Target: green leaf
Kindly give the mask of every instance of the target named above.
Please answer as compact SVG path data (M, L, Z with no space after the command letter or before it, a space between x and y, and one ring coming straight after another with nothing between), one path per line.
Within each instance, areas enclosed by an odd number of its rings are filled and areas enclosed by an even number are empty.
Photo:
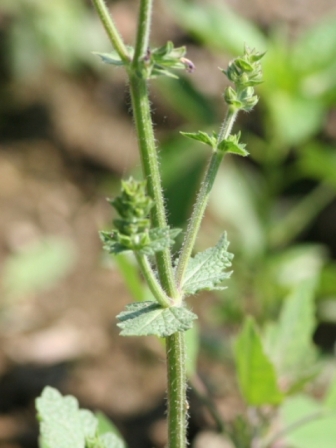
M140 252L145 255L153 255L157 252L161 251L169 247L174 244L175 237L181 232L181 229L170 229L168 226L162 229L158 228L150 229L149 231L150 243L142 249L141 248Z
M247 318L243 328L236 341L235 348L235 356L237 367L239 385L244 398L249 405L256 406L267 404L278 404L282 401L283 396L277 384L276 373L271 361L265 352L262 343L261 338L257 330L255 322L252 318Z
M335 69L336 47L336 18L335 13L327 16L314 26L309 28L303 33L299 37L294 45L293 54L293 61L298 71L307 73L322 72L331 68ZM323 81L323 76L320 81Z
M171 0L169 4L180 24L199 40L218 50L228 50L234 54L239 54L247 41L253 47L263 50L267 47L266 39L259 29L253 25L251 21L246 20L233 12L222 3L212 4L208 3L198 4L181 0Z
M94 437L97 426L97 422L94 416L90 411L84 410L80 410L76 398L69 396L63 397L57 390L47 386L42 393L41 397L37 398L36 402L36 406L38 413L38 417L41 422L40 426L43 443L49 448L84 448L86 437Z
M99 411L94 413L98 423L97 430L97 434L100 436L107 433L111 433L118 437L119 439L123 439L119 431L115 425L113 423L103 412Z
M312 374L309 368L314 366L316 354L312 344L312 337L315 327L314 289L316 280L309 279L304 281L297 285L290 296L286 299L282 309L278 323L269 328L266 336L267 350L279 373L288 379L296 381L306 375Z
M122 330L120 335L127 336L133 336L156 335L160 337L166 337L178 331L185 331L192 327L193 320L198 319L196 315L184 307L173 307L163 308L157 302L148 301L140 303L133 303L127 306L125 311L121 313L117 316L120 322L118 325Z
M276 137L281 144L289 146L292 145L297 145L310 138L321 128L326 114L325 107L320 98L307 98L300 96L300 94L277 89L264 94L264 98L267 103L271 120L273 124ZM267 79L267 75L265 71L265 79Z
M112 433L105 433L99 437L98 441L102 443L102 444L103 445L99 444L99 448L125 448L125 444L123 440L119 438L116 434ZM91 448L96 448L98 444L96 444Z
M335 174L336 170L336 156L335 147L326 145L320 142L311 142L305 146L300 153L300 157L298 161L298 167L303 174L321 181L328 182L331 186L336 187L336 178Z
M179 132L186 137L200 142L210 146L210 147L215 148L216 146L217 141L216 137L210 135L204 132L200 131L196 133Z
M84 409L80 409L76 398L72 396L63 396L54 388L47 386L43 391L41 395L36 401L36 407L40 424L41 440L40 445L45 448L125 448L125 444L117 431L111 423L106 428L106 421L104 431L100 430L98 426L98 419L91 411ZM105 431L111 431L112 428L113 433ZM99 426L103 425L100 421Z
M333 380L329 386L324 398L324 406L328 409L333 411L336 412L336 377L334 377Z
M64 278L72 269L76 261L76 254L72 245L65 239L57 237L47 237L28 246L24 251L12 254L7 258L2 270L3 281L3 285L7 299L18 299L27 295L48 289L56 284Z
M124 62L122 61L117 53L118 52L112 51L114 52L106 53L94 52L92 53L98 56L99 56L104 63L117 66L123 66L124 64Z
M196 321L191 328L185 332L185 337L186 359L186 370L188 378L192 378L197 370L197 362L199 351L200 342L199 327Z
M280 411L281 427L285 428L292 427L293 429L286 434L284 438L284 446L289 446L295 448L335 448L336 435L335 414L326 412L322 405L308 396L301 395L287 399L281 407Z
M147 297L148 300L149 298L148 294L151 294L140 276L139 269L138 265L134 256L132 253L125 253L112 257L122 275L125 284L134 300L140 301L144 301Z
M229 243L227 240L226 233L224 233L215 247L207 249L204 251L199 253L189 261L184 279L182 285L182 289L185 293L192 294L202 290L206 290L223 289L223 288L217 286L224 280L230 277L232 272L224 272L224 269L231 266L231 261L234 255L227 251Z
M221 141L218 146L218 150L225 152L231 153L245 157L245 156L249 155L248 151L246 149L245 151L246 144L239 143L240 135L240 131L238 134L230 135L228 138Z

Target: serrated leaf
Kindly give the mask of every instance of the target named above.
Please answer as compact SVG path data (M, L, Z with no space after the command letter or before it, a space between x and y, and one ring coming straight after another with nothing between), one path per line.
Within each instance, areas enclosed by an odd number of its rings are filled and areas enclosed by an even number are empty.
M312 367L315 359L315 351L312 344L312 337L315 327L314 287L316 280L309 279L301 282L293 291L289 297L285 300L278 322L271 327L266 335L267 350L279 373L288 379L296 381L305 375L311 375L309 368Z
M148 301L140 303L133 303L127 306L125 311L116 316L119 320L118 326L122 329L121 335L126 336L135 336L156 335L160 337L166 337L178 331L185 331L192 327L193 320L198 319L196 315L184 307L173 307L163 308L157 302Z
M275 369L271 361L265 352L262 343L261 338L257 330L255 322L252 318L248 318L245 322L244 326L236 341L235 348L235 356L238 374L239 385L244 398L249 405L256 406L267 404L278 404L282 401L283 396L277 384Z
M77 400L71 396L67 396L63 397L57 390L50 387L46 387L41 396L36 401L36 408L38 412L38 417L41 422L40 426L43 443L49 448L84 448L86 437L94 437L97 426L97 422L93 414L89 411L80 411Z
M200 142L204 144L208 145L213 148L215 148L217 139L213 136L201 131L196 132L198 133L194 133L180 132L182 135L186 137Z
M188 264L182 286L183 291L188 294L193 294L202 290L224 289L217 286L224 280L230 277L232 272L224 272L224 270L232 265L231 262L233 255L227 251L229 244L227 240L226 233L224 233L215 247L207 249L205 251L198 253L195 257L191 258Z
M47 386L43 391L41 395L36 401L36 407L40 424L41 440L39 445L45 448L125 448L125 444L121 437L116 433L107 433L101 434L98 427L98 419L91 411L84 409L80 409L76 398L72 396L63 396L54 388ZM110 423L110 428L113 428Z
M175 237L181 232L181 229L170 229L168 226L162 229L158 228L150 229L148 233L150 239L150 243L143 248L138 251L145 255L154 255L156 252L161 251L169 247L174 244Z

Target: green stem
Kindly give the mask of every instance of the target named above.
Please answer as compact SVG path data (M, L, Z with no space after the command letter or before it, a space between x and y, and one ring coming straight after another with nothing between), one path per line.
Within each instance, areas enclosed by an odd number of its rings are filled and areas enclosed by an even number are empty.
M152 0L142 0L140 4L140 8L139 15L136 42L133 63L134 68L137 69L141 58L145 56L149 46L149 38L151 22L152 4Z
M167 371L168 377L168 444L167 448L186 448L186 442L187 414L186 389L185 349L184 333L178 332L166 338Z
M124 63L129 63L131 59L127 49L111 17L104 1L105 0L92 0L94 6L98 14L108 36L111 42L113 47L121 58Z
M150 112L150 106L148 96L147 81L130 73L130 89L135 123L144 177L147 181L147 188L149 196L154 200L154 206L151 213L152 227L166 228L167 224L164 205L159 168L152 123ZM175 286L171 258L171 251L168 249L156 253L156 257L157 267L161 285L169 297L176 298L178 294Z
M214 150L203 179L186 233L185 239L182 247L176 271L176 280L177 288L180 289L190 256L194 247L195 242L202 220L215 179L216 176L224 155L225 154L221 151ZM228 111L218 136L218 144L229 136L238 112L236 109L229 107Z
M136 258L141 269L143 275L151 291L158 302L162 307L166 308L171 306L171 301L163 290L154 273L146 256L140 254L136 254Z

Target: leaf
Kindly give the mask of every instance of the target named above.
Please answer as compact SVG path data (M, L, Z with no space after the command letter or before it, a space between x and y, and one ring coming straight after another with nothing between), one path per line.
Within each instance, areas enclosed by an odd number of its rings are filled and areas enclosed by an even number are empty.
M217 139L213 136L201 131L196 132L198 133L194 133L180 132L182 135L186 137L200 142L210 146L210 147L215 148L216 146Z
M200 335L199 326L195 323L189 330L185 332L185 338L186 360L186 370L188 378L192 378L195 374L197 370L197 363L200 346Z
M218 146L218 150L225 152L231 153L245 157L245 156L249 155L249 151L245 150L246 144L240 143L239 144L240 135L240 131L238 134L230 135L228 138L221 141Z
M124 62L122 61L117 53L117 52L112 51L114 52L106 53L94 52L92 53L98 56L99 56L104 63L113 65L118 66L123 66L124 64Z
M218 50L228 50L235 54L240 54L241 50L246 42L260 50L266 49L267 44L266 39L262 33L249 21L242 18L221 3L214 4L206 3L202 4L191 3L180 0L171 0L169 4L180 24L199 40Z
M112 433L105 433L99 437L99 441L103 444L102 448L125 448L125 444L123 440L119 438L116 434ZM92 448L96 448L97 445L96 445ZM99 448L102 446L100 445L99 444Z
M315 351L312 344L312 337L315 327L314 289L316 280L309 279L301 282L293 291L291 295L287 298L283 306L278 323L273 325L266 336L267 350L279 373L288 379L296 381L307 374L312 374L309 368L314 365L315 356Z
M120 334L124 336L133 336L156 335L160 337L166 337L178 331L185 331L192 327L193 320L197 319L196 315L184 307L176 307L174 306L166 308L161 307L158 303L150 301L139 303L133 303L127 306L125 311L121 313L117 316L120 322L118 325L122 330Z
M63 279L72 269L76 261L76 254L73 247L66 239L53 237L47 237L28 246L24 251L10 255L7 259L3 268L3 285L5 290L5 294L8 299L15 299L50 288Z
M98 435L101 436L107 433L111 433L118 437L119 439L123 439L120 433L116 427L113 423L103 412L99 411L94 413L98 423L97 430Z
M309 73L320 72L326 69L335 68L336 46L336 17L334 13L329 16L327 16L314 26L309 28L303 33L299 37L294 45L293 54L293 62L299 71ZM321 80L323 83L323 76Z
M182 285L182 289L185 293L192 294L202 290L224 289L217 286L225 279L229 278L232 272L224 272L224 269L231 266L231 261L234 255L227 251L229 243L227 240L226 233L224 233L215 247L207 249L204 251L199 253L189 261L184 279Z
M162 229L158 228L150 229L148 233L149 233L150 243L140 250L141 253L145 255L154 255L156 252L161 251L169 247L174 244L175 237L181 232L181 229L170 229L168 226Z
M42 393L41 397L37 398L36 402L36 406L38 413L38 417L41 422L41 434L44 444L49 448L85 448L85 437L94 437L97 426L97 422L93 414L89 411L79 409L78 402L75 397L69 396L63 397L57 390L47 386Z
M241 391L244 398L249 405L256 406L267 404L277 405L282 401L283 396L277 384L276 373L271 361L265 352L263 347L261 338L257 330L254 320L251 317L246 319L244 326L236 341L235 348L235 356L238 373L238 379Z
M105 431L99 430L97 417L91 411L84 409L80 409L76 398L72 396L63 396L54 388L47 386L43 391L41 395L36 401L36 407L40 421L41 441L40 445L44 448L125 448L125 444L119 434L111 423L107 427L105 421ZM107 431L112 429L113 433Z
M336 188L336 180L335 176L336 168L336 155L334 146L329 146L319 142L311 142L305 146L300 153L300 157L298 161L298 167L304 175L329 183L332 187Z
M325 395L324 399L324 403L323 403L326 408L335 412L336 412L336 377L334 377Z
M274 131L279 143L286 146L297 145L310 138L320 130L326 115L326 108L320 98L308 98L300 96L300 93L295 93L277 89L264 94L264 98L268 105L270 117L274 127ZM264 78L267 79L267 73Z
M288 431L284 438L284 445L296 448L335 448L336 435L335 414L326 412L322 405L308 396L301 395L290 398L285 401L280 410L281 426L285 429L289 427L294 428L290 431Z

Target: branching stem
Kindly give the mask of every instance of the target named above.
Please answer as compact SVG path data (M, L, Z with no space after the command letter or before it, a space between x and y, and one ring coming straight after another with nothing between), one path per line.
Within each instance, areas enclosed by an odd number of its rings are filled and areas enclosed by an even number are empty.
M104 1L105 0L92 0L94 6L98 14L113 47L116 51L120 57L123 62L128 63L130 62L130 56L126 47L117 29L116 28L114 23Z
M180 289L183 279L196 239L209 198L210 193L214 183L218 170L223 158L224 153L220 151L214 150L205 173L196 201L189 224L187 228L185 238L180 255L176 271L176 280L177 288ZM229 107L228 111L220 130L218 137L218 143L227 138L230 134L238 112L237 109Z
M133 63L134 68L137 69L139 63L142 57L144 57L149 47L149 39L151 22L152 6L152 0L142 0L140 4L140 8L139 15L136 42Z
M160 305L165 308L171 306L171 300L163 290L154 273L149 262L147 257L143 255L137 253L136 258L141 270L144 277L149 287L155 298Z
M165 213L164 202L162 191L158 160L150 111L150 106L148 96L147 81L133 74L130 77L130 88L133 111L144 177L147 181L147 185L148 195L154 200L154 206L151 213L152 227L166 228L167 224ZM168 248L163 251L157 252L156 257L157 266L160 282L168 296L174 298L178 296L174 281L171 258L171 253Z

